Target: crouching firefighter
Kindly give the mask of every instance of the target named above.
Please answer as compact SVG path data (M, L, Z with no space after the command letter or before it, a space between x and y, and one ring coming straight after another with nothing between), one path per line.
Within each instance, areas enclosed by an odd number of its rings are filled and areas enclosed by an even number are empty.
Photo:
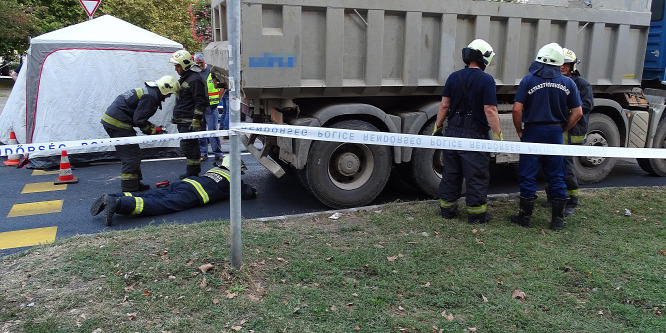
M91 215L95 216L103 212L104 221L107 226L111 225L114 214L126 214L151 216L176 212L207 204L218 202L229 198L230 192L230 179L228 158L226 156L222 167L215 167L207 171L201 176L192 176L171 184L164 188L159 188L139 193L132 193L128 192L112 194L106 194L97 199L90 208ZM256 199L256 189L241 181L241 191L242 199Z
M134 127L138 127L144 134L148 135L164 133L164 129L149 122L149 118L155 114L157 109L161 109L161 103L174 93L179 93L180 85L176 78L166 75L154 82L146 82L144 87L130 90L118 96L102 116L101 123L108 135L112 138L136 136ZM141 159L141 150L138 144L115 145L116 153L122 164L121 171L121 191L126 192L134 192L146 190L151 186L140 182L142 175L140 167Z
M494 138L502 141L502 136L497 108L496 85L492 76L484 72L486 67L490 64L495 53L490 45L484 40L476 39L462 50L462 57L467 67L451 74L445 84L434 128L433 135L442 135L444 120L448 120L444 136L477 139L489 139L489 129L492 129ZM466 195L467 217L469 223L484 223L490 221L490 216L487 212L487 190L489 183L489 170L490 154L486 152L455 150L444 150L443 159L444 168L439 188L441 216L446 219L456 218L458 211L457 201L462 195L463 178L466 182Z

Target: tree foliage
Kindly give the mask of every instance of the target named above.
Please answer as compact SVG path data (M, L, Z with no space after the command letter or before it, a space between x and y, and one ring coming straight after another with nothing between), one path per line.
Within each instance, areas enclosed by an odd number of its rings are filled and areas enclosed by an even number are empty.
M29 46L29 37L39 34L41 30L35 15L44 9L42 8L34 8L20 3L16 0L0 0L0 29L0 56L6 59L10 59L23 52Z
M88 16L78 0L0 0L0 52L0 56L24 52L29 45L29 38L88 20ZM109 14L180 43L192 53L201 50L202 45L191 36L191 19L188 10L192 0L103 0L93 16L97 17Z

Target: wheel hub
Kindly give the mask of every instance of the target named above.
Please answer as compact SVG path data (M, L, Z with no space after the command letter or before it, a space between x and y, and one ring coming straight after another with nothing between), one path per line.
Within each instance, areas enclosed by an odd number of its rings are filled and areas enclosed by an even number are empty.
M586 145L591 146L595 146L608 147L608 143L605 137L599 134L595 133L587 136L587 141ZM587 156L585 157L581 157L581 163L588 167L592 166L596 166L602 164L606 158L599 156Z
M355 154L348 152L346 152L338 156L336 163L338 172L342 175L347 176L347 177L352 176L358 172L360 167L360 161L359 157Z

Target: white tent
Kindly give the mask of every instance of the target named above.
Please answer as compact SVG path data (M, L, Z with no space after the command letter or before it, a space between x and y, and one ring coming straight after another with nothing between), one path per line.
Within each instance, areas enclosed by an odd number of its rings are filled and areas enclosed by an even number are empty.
M106 14L101 17L44 34L32 39L27 59L0 117L0 141L7 142L10 130L14 130L19 143L33 143L104 138L108 137L100 122L102 115L117 96L125 91L143 86L145 81L153 81L164 75L178 76L173 67L167 63L172 52L183 48L181 44ZM168 132L175 133L177 128L170 123L174 100L173 96L162 103L162 108L150 119L154 124L167 126ZM114 147L96 147L97 151L112 151ZM31 159L48 154L35 152L30 155ZM172 142L171 146L177 146L179 142ZM144 147L159 147L152 145Z

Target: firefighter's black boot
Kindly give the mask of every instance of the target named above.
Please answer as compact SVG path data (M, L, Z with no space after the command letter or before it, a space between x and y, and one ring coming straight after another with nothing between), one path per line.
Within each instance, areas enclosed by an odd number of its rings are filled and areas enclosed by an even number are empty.
M479 224L488 223L491 219L491 214L484 212L485 213L473 214L469 214L468 212L468 223L473 224Z
M457 205L447 208L440 207L440 211L442 218L447 219L453 219L457 216L458 212L458 206Z
M551 229L557 231L562 229L564 225L564 211L566 204L566 199L564 200L552 200L552 212Z
M103 202L104 200L104 221L107 226L110 226L112 223L112 219L113 215L117 212L118 203L120 199L116 197L111 195L104 195Z
M96 216L104 210L105 206L104 201L105 195L103 195L99 197L99 198L95 200L91 206L90 211L91 215Z
M564 216L566 217L571 216L575 214L575 209L577 208L578 202L578 196L571 196L567 199L564 211Z
M511 215L510 220L514 223L516 223L524 227L531 227L531 218L533 211L536 198L537 197L528 199L526 198L520 197L519 210L519 215Z

